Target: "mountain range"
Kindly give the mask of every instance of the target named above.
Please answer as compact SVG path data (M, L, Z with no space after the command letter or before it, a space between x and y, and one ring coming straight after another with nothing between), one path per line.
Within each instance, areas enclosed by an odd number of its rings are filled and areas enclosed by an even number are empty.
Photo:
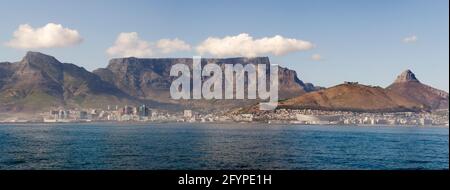
M32 113L58 107L71 108L105 108L109 105L131 105L146 104L152 107L171 110L180 109L193 109L205 112L245 107L256 104L259 100L174 100L170 98L169 90L171 83L175 78L170 76L170 69L174 64L183 63L192 66L192 58L160 58L156 59L124 58L112 59L106 68L101 68L90 72L85 69L74 64L60 62L54 57L37 52L28 52L21 61L15 63L5 62L0 63L0 112L27 112ZM328 88L317 87L310 83L305 83L299 79L296 72L287 68L279 67L279 94L281 99L279 108L308 108L313 109L390 112L401 111L427 111L437 109L448 109L449 103L448 93L421 83L409 69L397 77L393 84L385 88L364 85L350 82ZM223 68L225 64L270 64L269 57L244 58L211 59L201 59L202 66L208 63L217 63Z
M112 59L106 68L101 68L91 72L70 63L62 63L54 57L37 52L28 52L21 61L14 63L4 62L0 64L0 112L34 112L57 107L74 108L104 108L108 105L117 105L122 106L127 104L131 105L146 104L154 108L175 109L194 109L206 111L211 110L216 110L254 104L257 100L250 101L240 100L174 100L170 98L169 90L171 83L174 78L170 76L170 70L173 64L182 63L192 66L192 58L174 58L152 59L124 58ZM313 91L320 88L309 83L305 83L298 78L296 72L279 66L279 93L281 98L290 98ZM255 58L201 59L202 66L208 63L216 63L220 65L240 63L244 64L271 64L268 57L257 57Z

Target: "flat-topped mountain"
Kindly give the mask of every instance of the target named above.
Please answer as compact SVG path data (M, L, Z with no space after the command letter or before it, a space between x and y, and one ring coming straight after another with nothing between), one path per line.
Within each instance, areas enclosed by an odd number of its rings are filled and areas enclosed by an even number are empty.
M170 70L172 66L179 63L188 65L191 68L193 60L190 58L168 58L150 59L128 58L122 58L118 59L112 59L107 67L107 68L94 70L94 73L101 77L103 80L115 85L120 89L129 93L134 96L145 99L158 99L162 101L170 101L169 89L172 81L174 78L170 76ZM279 90L280 98L290 98L315 90L314 85L307 85L297 77L297 73L295 71L287 69L288 68L279 67ZM222 67L226 64L263 64L270 65L269 57L258 57L256 58L238 58L216 59L201 59L202 66L208 63L215 63L221 65Z
M121 58L119 59L112 59L106 68L94 70L94 73L99 76L105 81L128 93L132 96L145 100L152 100L160 102L181 105L186 108L192 109L196 109L204 111L209 110L220 110L255 104L259 100L173 100L170 96L170 88L171 82L176 78L170 76L170 70L172 66L179 63L184 64L192 68L193 58L153 58L149 59L129 58ZM306 84L298 78L296 72L279 66L279 95L281 99L295 97L308 92L313 91L317 88L310 83ZM270 65L269 57L244 58L240 58L212 59L203 58L201 61L202 66L211 63L215 63L219 65L224 69L225 64L263 64ZM267 73L269 68L267 65ZM204 77L202 80L206 80Z
M398 76L394 83L386 88L389 93L395 94L404 97L408 100L426 105L432 109L449 109L449 94L444 91L436 89L427 85L421 83L410 70L406 70Z

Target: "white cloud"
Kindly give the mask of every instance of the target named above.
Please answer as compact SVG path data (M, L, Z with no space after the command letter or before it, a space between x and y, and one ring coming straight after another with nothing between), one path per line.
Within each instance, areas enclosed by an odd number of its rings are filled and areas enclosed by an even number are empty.
M228 36L221 38L210 37L201 43L197 48L197 52L200 54L209 54L215 56L221 57L228 56L240 56L253 57L257 56L262 55L272 54L277 56L286 54L297 51L303 51L307 50L312 49L314 45L310 42L296 39L288 38L278 35L271 37L266 37L258 39L255 39L247 33L243 33L235 36Z
M156 44L156 48L158 48L159 52L163 54L166 54L179 51L189 51L191 48L191 46L185 42L176 38L174 39L163 39L159 40Z
M140 39L138 33L134 32L128 33L120 33L115 42L113 46L107 49L107 54L112 57L150 57L159 54L167 54L172 53L178 51L187 51L191 49L190 45L183 41L177 38L173 39L162 39L155 43L153 43Z
M322 58L320 54L313 54L311 57L311 59L315 61L319 61L323 59Z
M153 52L151 48L149 43L139 38L138 33L134 32L129 32L131 33L120 33L115 42L113 46L107 49L107 54L113 57L115 56L120 57L144 57L153 55Z
M415 35L410 36L406 37L403 39L404 44L405 43L415 43L418 39L419 38Z
M29 49L46 48L65 47L78 44L82 42L82 39L78 31L68 28L64 28L61 24L49 23L42 27L38 28L34 28L27 24L20 25L18 29L13 33L13 39L6 43L7 46L20 49Z
M206 54L219 57L232 56L256 57L256 56L272 54L277 56L286 54L297 51L305 51L313 48L313 44L311 42L289 38L285 38L279 35L257 39L256 39L245 33L243 33L236 36L227 36L223 38L215 38L211 37L204 40L201 44L196 47L197 52L202 55ZM160 39L154 43L140 39L137 32L131 32L129 33L120 33L113 46L107 49L107 53L112 57L149 57L157 55L169 54L174 52L191 50L191 46L187 43L177 38L173 39Z

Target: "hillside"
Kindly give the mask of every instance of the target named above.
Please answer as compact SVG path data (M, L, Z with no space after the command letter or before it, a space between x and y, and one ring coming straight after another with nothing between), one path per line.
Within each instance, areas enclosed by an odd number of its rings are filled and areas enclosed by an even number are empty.
M397 78L394 83L387 87L388 92L400 96L404 97L410 101L420 103L426 105L431 109L449 109L449 94L441 90L436 89L420 82L412 71L407 70L400 74Z
M409 111L418 110L424 108L424 105L408 100L395 94L392 94L380 87L375 87L358 84L343 84L315 92L313 92L294 98L280 102L279 108L300 109L308 108L309 109L330 110L353 111L384 112Z

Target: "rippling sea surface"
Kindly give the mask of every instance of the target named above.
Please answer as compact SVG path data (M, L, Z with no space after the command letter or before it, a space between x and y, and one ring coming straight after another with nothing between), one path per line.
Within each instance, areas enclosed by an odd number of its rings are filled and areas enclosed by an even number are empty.
M30 125L0 125L0 169L143 169L300 169L371 169L449 169L449 127L368 127L346 126L312 126L249 124L174 124L123 125L117 124L65 124L43 125L34 124Z

